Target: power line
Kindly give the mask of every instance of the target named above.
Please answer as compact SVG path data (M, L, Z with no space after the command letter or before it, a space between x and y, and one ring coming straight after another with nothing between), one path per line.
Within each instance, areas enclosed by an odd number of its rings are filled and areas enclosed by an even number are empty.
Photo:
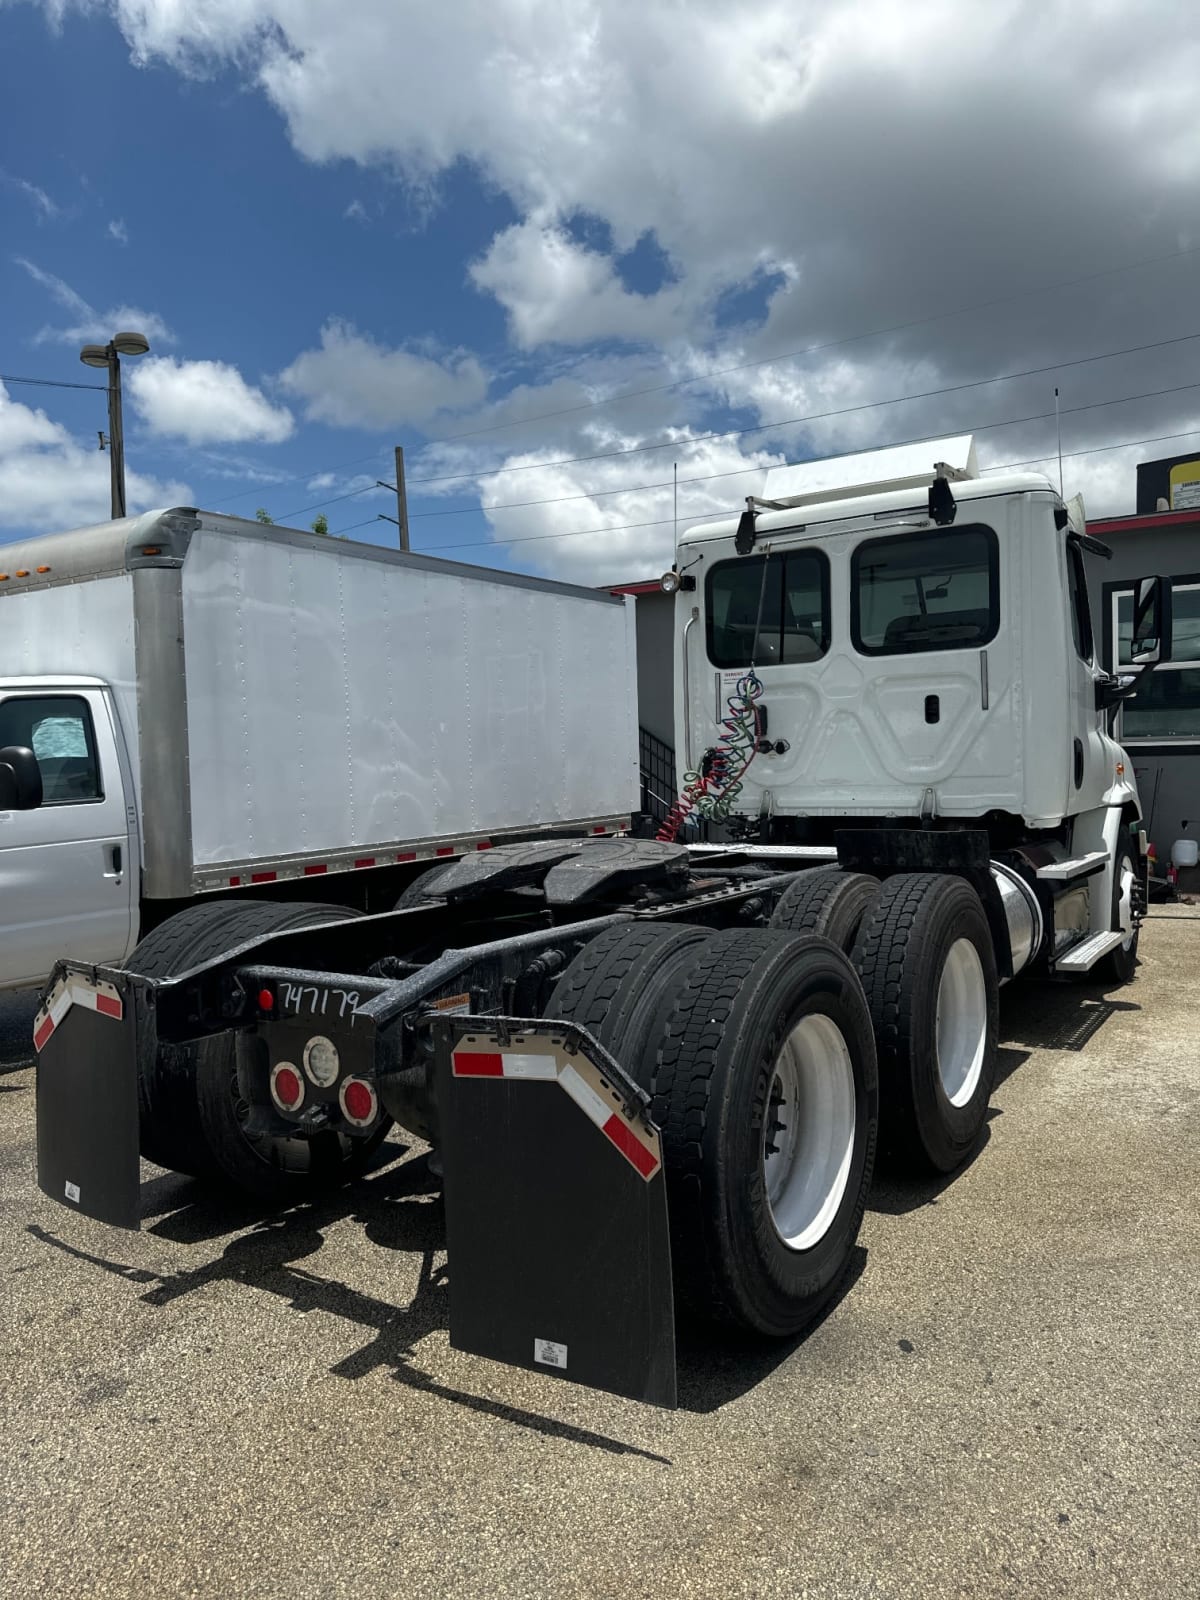
M778 421L746 428L699 436L692 440L670 442L679 447L716 438L726 439L746 436L778 428L819 420L825 420L910 400L925 399L1056 370L1063 366L1084 364L1161 346L1200 338L1199 333L1153 344L1057 364L1053 367L1035 369L947 387L942 389L866 403L829 412ZM493 504L453 511L411 513L412 517L423 516L456 515L544 505L663 487L662 483L597 491L593 493L555 497L534 501ZM1057 414L1068 415L1087 410L1188 391L1198 385L1186 384L1063 409ZM608 453L604 456L573 458L570 462L536 463L504 470L526 470L539 465L552 466L585 462L660 448L668 446L646 446ZM373 484L331 500L311 504L281 516L278 520L285 523L289 516L298 516L326 505L353 498L379 486ZM974 431L1015 425L1022 422L1039 421L1056 413L1037 413L1024 417L977 425ZM764 469L760 467L738 468L731 472L699 475L682 481L692 483ZM927 435L923 435L905 443L919 443Z
M1153 443L1166 442L1200 435L1200 427L1180 432L1124 441L1113 444L1068 452L1064 452L1063 459L1108 452ZM981 473L1009 469L1018 466L1037 464L1054 458L1052 452L1035 457L1003 463L993 464L981 469Z
M410 488L425 484L464 481L476 481L509 473L588 463L673 448L683 449L707 442L745 437L781 428L837 418L891 405L941 397L999 383L1017 380L1172 346L1200 338L1199 332L1058 362L932 389L736 429L712 431L685 439L668 440L658 444L631 446L589 455L543 462L532 462L481 472L442 475L408 480ZM280 521L368 492L378 487L375 483L341 496L310 504L285 514ZM501 505L494 505L483 510L501 509Z
M975 425L970 431L975 433L1016 426L1060 416L1184 392L1200 387L1199 383L1172 387L1095 402L1054 412L1044 412ZM671 479L657 483L642 485L629 485L622 488L596 492L592 495L553 497L542 500L477 508L486 511L523 508L570 502L621 493L647 492L671 486ZM718 473L704 474L680 481L684 486L764 471L761 466L751 466ZM448 545L430 546L429 550L469 548L494 543L523 542L527 539L576 536L572 534L530 535L507 540L501 536L495 540L475 541L466 545ZM890 442L877 448L896 448L923 443L923 435ZM618 531L623 528L655 525L639 524L607 525L601 528L577 530L578 534L593 532ZM1094 451L1065 452L1064 458L1082 454L1099 453L1103 450L1126 447L1122 445L1099 447ZM1045 453L1019 462L1001 464L1009 466L1027 464L1049 459ZM1189 436L1185 434L1156 436L1161 439ZM352 526L356 528L378 519L372 518ZM1156 442L1151 439L1130 442L1130 444ZM998 466L990 466L982 471L998 471ZM422 515L435 515L439 513L422 513Z
M108 393L107 386L95 384L43 379L4 374L0 373L0 382L71 389L96 391Z
M554 533L508 537L500 535L491 539L431 547L420 553L436 555L449 550L502 546L513 544L646 528L671 524L674 519L667 517L652 521L621 524ZM1197 428L1180 433L1123 441L1117 444L1063 453L1066 459L1172 439L1187 437L1200 432ZM1051 459L1052 452L1021 461L995 464L981 470L987 473ZM986 428L1012 426L1016 422L1048 419L1055 414L1051 411L1036 418L1015 419L1011 422L982 425L970 431L979 432ZM920 443L920 439L897 442L901 444ZM1074 408L1074 410L1091 409L1090 407ZM1187 387L1200 387L1200 384Z
M653 386L487 426L436 439L431 443L443 443L593 409L718 378L754 368L802 357L867 339L910 330L1026 298L1191 256L1200 251L1200 245L1079 276L1019 290L981 302L816 344L798 350L700 374L666 384ZM368 453L319 470L333 472L368 461L382 458L387 450L380 448ZM211 503L214 507L259 492L248 489ZM306 473L289 475L296 479L310 475Z
M1014 292L970 305L819 343L788 352L702 373L667 383L623 392L616 395L444 436L431 442L445 443L619 403L636 398L672 391L690 384L710 382L722 377L780 362L798 359L872 338L905 331L1012 302L1034 294L1047 293L1149 266L1190 256L1200 252L1200 245L1144 260Z

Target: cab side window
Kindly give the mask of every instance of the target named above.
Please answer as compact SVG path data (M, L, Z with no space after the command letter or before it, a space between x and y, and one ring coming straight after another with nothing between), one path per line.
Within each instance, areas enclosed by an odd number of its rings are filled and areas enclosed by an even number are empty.
M1070 607L1074 645L1076 652L1083 661L1091 663L1094 651L1093 633L1082 551L1074 541L1068 543L1066 551Z
M41 767L44 792L43 806L78 804L100 801L104 797L90 709L84 699L74 696L12 696L0 702L0 747L15 745L32 749Z

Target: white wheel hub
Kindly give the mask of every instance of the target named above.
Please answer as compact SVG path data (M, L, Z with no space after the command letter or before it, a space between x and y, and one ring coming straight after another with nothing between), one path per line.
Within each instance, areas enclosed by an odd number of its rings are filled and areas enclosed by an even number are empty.
M987 994L982 964L974 944L968 938L959 938L951 947L947 955L938 989L936 1013L936 1046L938 1070L942 1088L950 1104L960 1108L970 1101L979 1083L987 1044Z
M842 1032L830 1018L815 1013L801 1019L786 1038L774 1066L763 1133L763 1173L771 1217L779 1237L788 1248L799 1251L812 1249L828 1231L840 1206L848 1184L854 1149L855 1119L855 1082L850 1052Z
M1133 912L1133 901L1135 878L1133 864L1127 856L1121 859L1118 892L1118 929L1122 935L1122 949L1128 952L1132 946L1135 936Z

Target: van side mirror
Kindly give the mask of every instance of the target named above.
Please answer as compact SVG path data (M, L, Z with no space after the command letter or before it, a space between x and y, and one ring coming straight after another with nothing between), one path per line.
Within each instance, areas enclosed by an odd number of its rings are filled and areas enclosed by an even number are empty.
M43 785L39 764L33 752L25 747L10 746L0 749L0 811L13 810L31 810L40 807L43 801Z
M1172 644L1172 613L1170 580L1161 576L1144 578L1138 581L1134 602L1131 647L1131 665L1152 666L1170 659Z

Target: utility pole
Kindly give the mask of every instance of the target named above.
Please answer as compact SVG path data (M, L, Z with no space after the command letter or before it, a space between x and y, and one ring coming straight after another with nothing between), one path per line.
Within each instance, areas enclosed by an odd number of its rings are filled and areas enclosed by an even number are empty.
M404 464L404 452L402 447L395 446L395 484L389 484L382 480L377 480L377 486L395 491L397 498L398 518L392 518L381 513L377 519L396 523L399 529L399 547L402 552L409 552L410 546Z
M395 469L400 537L400 549L407 552L410 548L403 447L397 446L395 450Z
M143 334L133 332L118 333L106 346L91 344L84 347L79 358L84 364L97 368L107 368L109 376L108 399L111 515L114 520L126 517L126 508L120 355L134 356L145 354L149 349L149 343Z

